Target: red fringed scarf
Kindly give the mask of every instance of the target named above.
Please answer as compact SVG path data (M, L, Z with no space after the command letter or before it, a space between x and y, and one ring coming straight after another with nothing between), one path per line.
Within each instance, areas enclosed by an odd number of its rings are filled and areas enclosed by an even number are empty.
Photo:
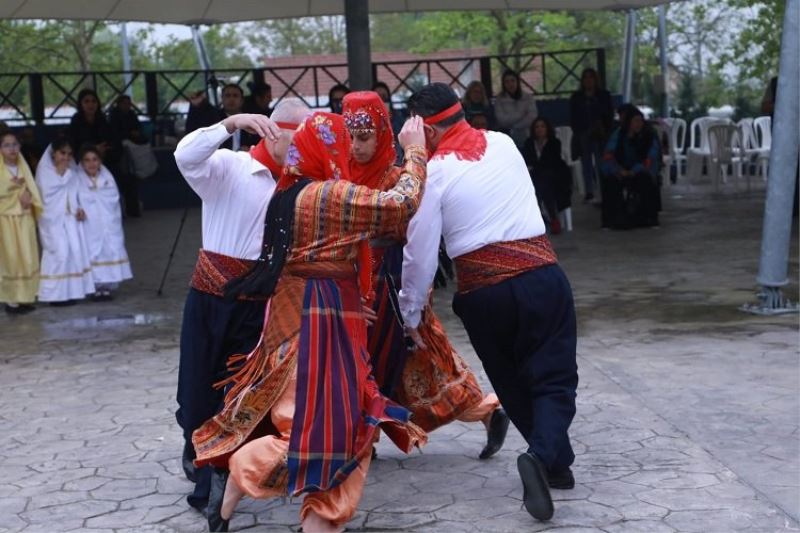
M270 172L275 180L279 180L282 174L282 168L274 159L267 148L265 139L261 139L255 146L251 148L250 153L253 158L269 169Z
M396 160L396 153L392 128L387 110L379 95L372 91L361 91L348 93L343 100L343 116L350 133L354 135L361 133L374 133L377 138L375 153L370 161L362 164L351 158L350 165L350 176L353 183L375 189L379 188L383 177Z
M486 135L485 131L474 129L464 120L462 120L457 123L446 130L435 151L431 156L431 160L436 159L440 159L447 155L451 154L455 155L458 160L473 161L477 161L481 160L485 153L487 145Z

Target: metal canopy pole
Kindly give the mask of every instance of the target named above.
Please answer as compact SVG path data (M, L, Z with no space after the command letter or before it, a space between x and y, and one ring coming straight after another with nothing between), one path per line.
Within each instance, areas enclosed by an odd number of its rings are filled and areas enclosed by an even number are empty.
M630 103L632 96L633 59L636 27L636 11L632 9L627 12L625 39L625 46L623 60L623 74L622 79L623 103Z
M211 64L206 49L203 37L198 25L195 24L191 26L192 35L200 65L205 72L206 82L206 87L207 93L210 89L211 96L211 100L214 106L218 106L218 100L216 88L216 80L211 72Z
M667 50L668 46L668 41L666 25L666 14L667 6L662 4L659 8L659 34L660 56L661 77L663 86L662 117L669 117L670 104L669 99L669 76Z
M800 64L796 56L800 43L800 0L787 0L785 9L773 127L760 262L757 283L762 286L759 295L760 304L742 306L743 310L755 313L768 315L798 311L798 307L783 296L780 288L788 284L788 267L792 222L793 199L796 194L795 185L800 143L800 132L797 125L800 121Z
M131 61L127 31L126 22L121 22L121 42L122 50L123 70L124 72L123 77L126 88L124 92L127 96L132 98L133 94L131 83L132 79L131 70Z
M372 71L370 45L369 10L367 0L345 0L345 15L349 86L354 90L370 90L372 86Z

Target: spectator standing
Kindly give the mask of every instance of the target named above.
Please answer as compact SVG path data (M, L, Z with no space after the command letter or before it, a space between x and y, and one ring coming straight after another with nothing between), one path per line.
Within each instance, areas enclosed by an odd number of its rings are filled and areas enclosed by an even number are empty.
M614 112L610 93L602 88L598 73L595 69L587 68L582 72L580 89L572 94L570 101L570 123L573 133L573 142L571 148L573 158L581 157L582 170L585 190L585 201L590 201L594 198L595 182L600 180L597 170L601 162L604 144L611 130Z
M272 89L270 84L263 82L252 85L251 94L246 97L243 104L242 113L251 114L261 114L266 116L270 116L272 112L270 105L272 100Z
M90 258L83 225L86 216L79 203L76 167L70 143L65 139L59 139L48 147L36 171L36 181L42 197L44 208L39 221L39 233L42 247L41 278L38 295L40 301L49 302L53 305L70 305L95 291L90 262Z
M102 106L97 94L93 89L85 88L78 93L78 110L71 119L67 132L67 136L73 155L77 156L78 150L85 144L92 144L96 146L104 162L109 168L116 169L121 155L121 141L115 134L102 111Z
M43 204L31 170L20 151L21 143L14 133L7 131L0 131L0 226L0 301L5 302L5 311L11 314L23 314L35 309L33 305L39 286L39 255L36 234L36 219L42 212Z
M506 133L513 139L518 148L521 148L529 134L530 126L538 114L536 102L533 94L523 92L519 74L512 70L506 70L502 77L502 91L495 100L495 112L497 129Z
M190 98L190 107L186 123L186 134L197 129L214 125L230 116L242 113L244 102L244 93L241 87L234 83L227 83L222 90L222 103L220 108L213 107L207 100L205 92L198 92ZM230 149L234 151L248 150L259 142L259 137L245 131L237 130L232 137L225 141L221 147Z
M350 90L345 84L335 84L329 91L329 98L328 102L332 113L338 114L342 114L342 103L344 96L350 92Z
M137 114L134 110L131 99L128 95L123 94L117 98L114 105L109 112L108 120L110 128L114 136L120 143L120 164L110 167L109 173L112 174L117 184L117 188L123 195L126 214L131 217L141 217L141 208L139 198L138 181L129 170L129 162L126 156L125 144L142 137L141 127ZM81 146L89 145L89 142Z
M96 287L95 300L112 300L112 291L116 290L120 282L132 278L131 268L125 246L119 197L119 192L115 183L114 177L102 163L99 152L93 145L86 145L81 149L77 171L78 197L81 206L87 215L84 224L93 278Z

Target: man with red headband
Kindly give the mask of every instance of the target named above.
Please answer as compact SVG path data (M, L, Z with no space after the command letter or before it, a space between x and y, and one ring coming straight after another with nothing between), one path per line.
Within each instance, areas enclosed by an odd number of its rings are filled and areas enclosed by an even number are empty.
M186 180L202 200L202 245L185 304L182 323L176 418L184 434L183 466L187 477L196 483L193 493L187 498L190 505L200 510L205 510L210 493L211 469L206 468L196 472L192 463L195 453L191 441L192 432L221 408L223 394L212 385L226 376L226 358L234 353L245 353L254 347L260 335L265 304L263 299L243 299L226 301L221 290L225 283L247 271L260 255L266 209L280 175L285 154L297 126L311 111L300 100L284 100L277 107L272 120L262 115L246 114L233 115L213 126L192 131L182 139L175 152L176 161ZM263 138L250 153L218 148L238 130L248 130Z
M428 293L436 268L440 234L444 237L446 248L455 261L459 289L452 302L506 412L528 443L528 451L518 457L517 465L523 482L525 507L537 520L548 520L554 512L549 488L571 488L575 485L570 466L575 458L567 432L575 413L575 399L578 380L576 360L576 321L571 287L545 234L545 228L525 162L510 137L501 133L475 130L466 123L458 98L448 85L436 83L426 86L408 100L408 106L413 115L424 117L427 143L430 154L427 189L419 210L410 223L404 253L402 290L399 304L410 334L420 346L426 344L417 330L428 302Z
M401 279L402 253L406 227L397 227L395 237L371 241L371 249L374 295L371 307L376 317L369 331L368 343L373 373L383 393L411 411L413 421L428 432L456 420L467 422L483 421L488 433L487 443L479 456L486 460L500 450L505 439L509 421L495 394L484 395L473 373L451 345L441 323L430 307L426 307L425 320L418 329L427 346L425 350L408 350L396 301ZM357 184L380 190L388 190L397 182L402 169L394 165L395 149L390 117L380 96L372 90L348 93L343 99L343 116L353 139L353 157L350 162L351 180Z
M424 432L409 421L409 412L381 395L370 373L366 325L360 302L370 291L371 267L360 252L361 242L406 224L417 208L424 188L426 155L422 122L418 117L408 121L398 137L405 150L405 166L395 186L384 193L349 182L350 135L340 115L316 112L301 125L287 152L284 171L268 208L261 255L255 267L226 286L228 296L269 298L262 336L253 352L229 360L236 373L219 385L229 385L223 410L196 431L193 438L198 463L216 466L209 506L209 525L212 531L224 531L239 499L244 495L259 498L306 495L300 511L304 532L340 531L355 513L371 457L370 452L379 426L406 453L426 440ZM225 492L220 502L217 498L218 489Z

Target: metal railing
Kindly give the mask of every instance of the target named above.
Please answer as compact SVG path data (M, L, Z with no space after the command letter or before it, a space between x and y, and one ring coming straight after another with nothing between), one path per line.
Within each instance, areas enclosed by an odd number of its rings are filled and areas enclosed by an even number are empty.
M131 93L136 112L154 122L160 119L172 120L187 113L189 96L199 90L206 90L212 102L216 102L221 83L235 83L243 87L249 82L267 81L272 87L274 100L297 96L314 108L328 107L328 88L338 83L347 84L347 64L339 64L233 69L141 71L16 73L0 73L0 119L13 125L66 123L75 111L78 91L86 87L94 88L107 109L120 94ZM424 84L436 81L448 83L462 95L470 81L481 80L491 95L499 86L503 71L510 69L520 71L523 87L540 98L561 97L577 89L581 70L586 67L596 68L605 81L605 50L597 48L501 56L496 55L380 62L373 63L373 78L387 83L397 102L402 102L406 97Z

